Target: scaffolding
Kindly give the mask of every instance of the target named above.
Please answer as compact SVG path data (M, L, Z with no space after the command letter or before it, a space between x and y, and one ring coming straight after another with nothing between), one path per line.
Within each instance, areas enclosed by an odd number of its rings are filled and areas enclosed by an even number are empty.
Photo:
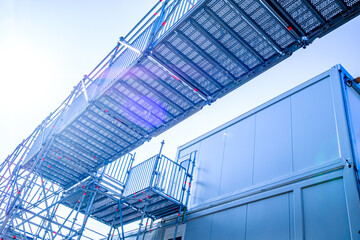
M152 225L153 221L172 215L178 216L175 224L179 224L181 216L185 217L186 208L190 194L191 182L195 164L196 152L187 155L178 163L162 155L160 150L160 153L145 161L133 167L134 155L128 154L111 163L69 188L63 188L57 184L53 180L45 179L41 173L36 175L31 174L32 179L24 189L28 190L28 194L21 194L21 190L17 187L19 204L9 207L5 210L13 209L9 223L3 231L2 237L6 239L78 239L82 238L91 239L95 238L83 234L86 229L91 236L95 235L99 238L112 239L115 234L125 239L124 225L135 222L140 220L137 238L149 231L147 223L150 219ZM85 227L89 217L109 226L110 230L107 235L97 232ZM5 197L11 201L12 193L6 193ZM17 176L18 184L23 181L23 177ZM147 222L145 228L142 226L145 218Z
M112 233L122 225L118 222L124 212L129 211L130 216L122 218L123 224L133 220L155 219L185 209L189 185L175 187L169 178L163 175L171 170L158 168L164 164L176 170L184 178L191 178L188 172L195 162L192 156L188 167L173 161L159 154L145 162L155 168L152 172L144 173L141 164L130 171L134 158L130 152L147 141L165 131L288 57L295 51L306 46L360 14L360 0L346 1L339 0L321 1L297 0L293 1L253 0L160 0L126 36L120 38L116 45L92 71L83 77L63 103L42 122L5 160L0 166L0 237L7 238L53 239L58 237L68 239L87 237L83 234L89 216L110 226ZM138 174L149 178L141 190L132 177ZM57 214L58 209L65 206L70 211L65 218ZM109 236L102 233L95 233L103 238ZM74 221L80 216L84 216L82 221Z
M132 169L127 182L121 202L124 206L121 210L122 214L120 216L120 224L124 224L132 222L136 220L140 220L138 233L136 240L140 237L141 232L147 233L148 220L151 219L150 227L154 220L177 214L176 229L182 216L185 220L186 209L190 194L190 190L193 177L193 173L195 165L196 152L193 152L179 163L173 161L163 155L159 154L138 165ZM144 218L147 219L146 225L142 230ZM141 208L141 211L136 210ZM124 235L121 236L124 240ZM151 231L151 226L149 230Z

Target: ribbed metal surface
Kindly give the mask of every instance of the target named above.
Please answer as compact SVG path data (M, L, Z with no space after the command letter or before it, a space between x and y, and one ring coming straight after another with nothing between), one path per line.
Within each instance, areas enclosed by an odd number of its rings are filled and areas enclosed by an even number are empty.
M127 181L125 189L123 194L124 196L128 196L148 188L150 185L151 178L153 174L154 170L154 167L157 161L157 156L155 156L143 162L136 166L131 169L128 181Z
M343 1L347 4L346 5L350 7L354 5L360 1L358 0L345 0Z
M129 222L134 221L140 218L141 216L137 210L143 211L146 204L146 212L149 216L157 218L162 217L179 212L180 207L185 206L185 195L190 185L186 183L190 180L191 175L188 168L182 166L163 155L159 157L156 155L148 160L139 164L131 169L128 181L127 181L124 192L124 205L122 206L123 222ZM187 161L195 161L189 154ZM120 219L114 221L119 223Z
M104 173L106 177L115 180L120 183L120 184L125 185L125 181L127 180L128 172L130 169L132 165L133 161L133 157L131 154L127 154L121 158L107 165Z
M120 201L120 197L124 189L125 183L128 178L128 173L132 166L133 160L133 155L129 154L124 156L106 166L104 171L104 168L98 170L97 177L99 179L91 178L78 184L66 192L66 200L63 204L71 208L79 208L79 212L85 213L87 207L91 197L91 189L96 189L97 195L93 202L90 214L96 219L106 224L110 225L114 217L114 213L118 213Z
M180 212L180 207L185 204L184 195L189 187L186 183L191 176L187 173L189 169L182 166L164 156L158 157L157 155L131 168L129 178L124 170L131 167L132 157L130 154L107 166L98 186L95 179L90 179L74 187L67 192L64 204L71 208L78 208L80 205L80 212L85 212L88 203L91 197L88 190L94 183L98 193L92 205L91 212L92 217L106 224L110 225L114 222L115 227L120 224L119 205L120 207L120 196L123 195L121 207L121 211L124 224L140 219L147 203L146 212L149 216L159 218ZM121 188L126 180L126 186L123 193ZM195 161L188 156L187 161Z
M187 179L186 173L186 169L164 156L163 155L157 166L156 171L158 173L154 179L152 186L155 189L164 193L166 196L171 197L180 202L181 202L184 193L183 188Z
M308 8L303 4L301 0L291 1L277 0L277 1L290 15L301 27L303 29L307 32L308 32L317 27L321 24L320 22Z
M113 215L119 207L119 199L112 197L108 194L109 192L107 188L101 186L97 189L98 193L92 205L91 212L92 218L96 219L106 224L110 225L112 220ZM87 185L79 186L72 191L69 196L63 204L68 207L73 208L79 209L80 212L85 213L91 197L91 192L88 191L88 187L90 186L92 182L88 182ZM107 222L107 214L112 219ZM85 195L84 197L84 193L88 193Z
M127 197L131 197L138 194L138 193L142 193L148 190L155 190L168 197L170 197L179 202L181 202L184 193L186 189L184 189L184 184L187 178L187 173L186 169L170 159L164 156L159 157L159 159L157 155L149 159L132 168L127 182L125 188L123 196Z
M151 159L132 170L123 197L124 185L131 162L125 155L153 137L158 135L220 98L291 55L295 51L313 42L316 38L321 37L358 15L360 11L359 1L353 0L210 0L188 1L173 0L161 2L128 35L121 39L109 54L87 75L75 87L73 91L57 109L44 120L29 138L31 143L19 144L19 150L25 154L18 158L20 172L35 173L61 187L68 194L64 204L85 213L87 205L93 205L89 214L96 219L110 225L113 219L116 226L121 222L116 212L121 209L124 224L139 219L144 214L148 217L157 218L174 214L187 204L187 197L184 203L185 191L189 190L187 169L164 157ZM208 198L211 194L218 196L220 188L211 188L204 192L200 190L203 186L199 185L200 194L196 199ZM107 164L111 164L99 183L93 177ZM14 194L27 193L31 186L26 183ZM21 206L16 197L8 202L14 207ZM215 186L220 183L213 179L205 179L207 184ZM99 193L94 200L91 196L95 192ZM266 170L261 176L267 175ZM123 200L119 207L121 196Z
M201 1L172 1L164 10L156 9L149 21L140 26L138 31L127 36L122 40L135 49L127 48L124 42L120 43L88 77L85 84L88 98L79 89L70 105L66 106L60 121L53 117L34 143L26 159L25 167L29 169L35 161L43 158L42 171L44 176L64 187L68 187L85 178L92 172L124 155L148 140L200 110L207 104L211 103L287 57L293 52L344 23L359 13L360 6L359 1L319 0L203 0ZM44 145L43 140L49 142L54 133L54 138L47 152L41 156L37 156Z

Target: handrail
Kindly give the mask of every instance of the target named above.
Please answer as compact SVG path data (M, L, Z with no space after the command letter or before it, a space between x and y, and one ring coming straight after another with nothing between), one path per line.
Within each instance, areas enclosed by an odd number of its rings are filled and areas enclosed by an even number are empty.
M170 159L163 155L158 154L135 166L130 170L129 177L130 181L125 184L124 197L130 197L144 191L146 189L152 189L167 197L171 198L177 202L181 203L185 200L184 195L187 190L188 190L189 186L185 186L190 177L191 177L189 169ZM190 157L188 161L194 161Z
M143 47L147 47L149 41L156 42L156 40L160 38L190 10L201 0L184 1L178 0L166 0L157 2L139 22L127 33L123 39L130 45L140 45L140 49L144 51ZM38 126L44 129L53 127L61 114L69 109L72 103L76 101L83 93L87 91L92 84L98 84L94 86L98 88L100 80L106 77L109 77L111 81L118 76L130 66L130 64L143 54L138 55L133 53L129 54L124 54L128 51L127 47L121 46L118 43L97 65L74 86L74 89L70 95L52 112L47 116L45 123L45 128L43 127L44 122ZM143 35L148 33L151 29L156 21L162 17L170 20L164 27L161 23L158 28L153 29L156 38L151 40L148 35ZM120 71L108 76L112 64L118 61L125 62L125 67ZM93 96L89 97L90 101L97 97L97 93ZM41 133L36 135L36 137L43 135ZM46 131L42 130L43 134ZM22 158L25 159L26 155Z

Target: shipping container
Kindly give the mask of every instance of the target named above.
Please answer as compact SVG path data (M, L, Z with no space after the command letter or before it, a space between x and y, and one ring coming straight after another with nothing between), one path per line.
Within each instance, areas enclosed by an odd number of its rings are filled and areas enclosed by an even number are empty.
M196 152L196 163L187 214L185 223L178 227L176 239L196 240L261 239L360 239L360 216L359 183L356 167L359 167L360 137L360 97L359 84L350 76L342 66L338 65L293 89L209 132L178 148L178 161L191 152ZM160 239L168 240L174 238L175 225L145 234L144 239ZM172 219L166 219L169 224Z

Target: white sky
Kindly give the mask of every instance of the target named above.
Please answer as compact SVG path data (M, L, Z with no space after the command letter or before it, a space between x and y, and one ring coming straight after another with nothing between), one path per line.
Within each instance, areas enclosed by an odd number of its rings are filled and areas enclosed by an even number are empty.
M89 73L116 43L120 36L124 36L153 5L158 0L75 0L50 1L42 0L0 0L0 7L0 157L1 161L14 150L17 145L33 131L38 124L65 99L83 75ZM137 150L137 163L157 153L162 139L167 141L163 152L171 158L175 158L176 148L270 99L327 70L334 65L340 63L354 76L360 76L360 18L359 16L321 39L318 39L306 49L299 50L289 58L233 92L214 103Z

